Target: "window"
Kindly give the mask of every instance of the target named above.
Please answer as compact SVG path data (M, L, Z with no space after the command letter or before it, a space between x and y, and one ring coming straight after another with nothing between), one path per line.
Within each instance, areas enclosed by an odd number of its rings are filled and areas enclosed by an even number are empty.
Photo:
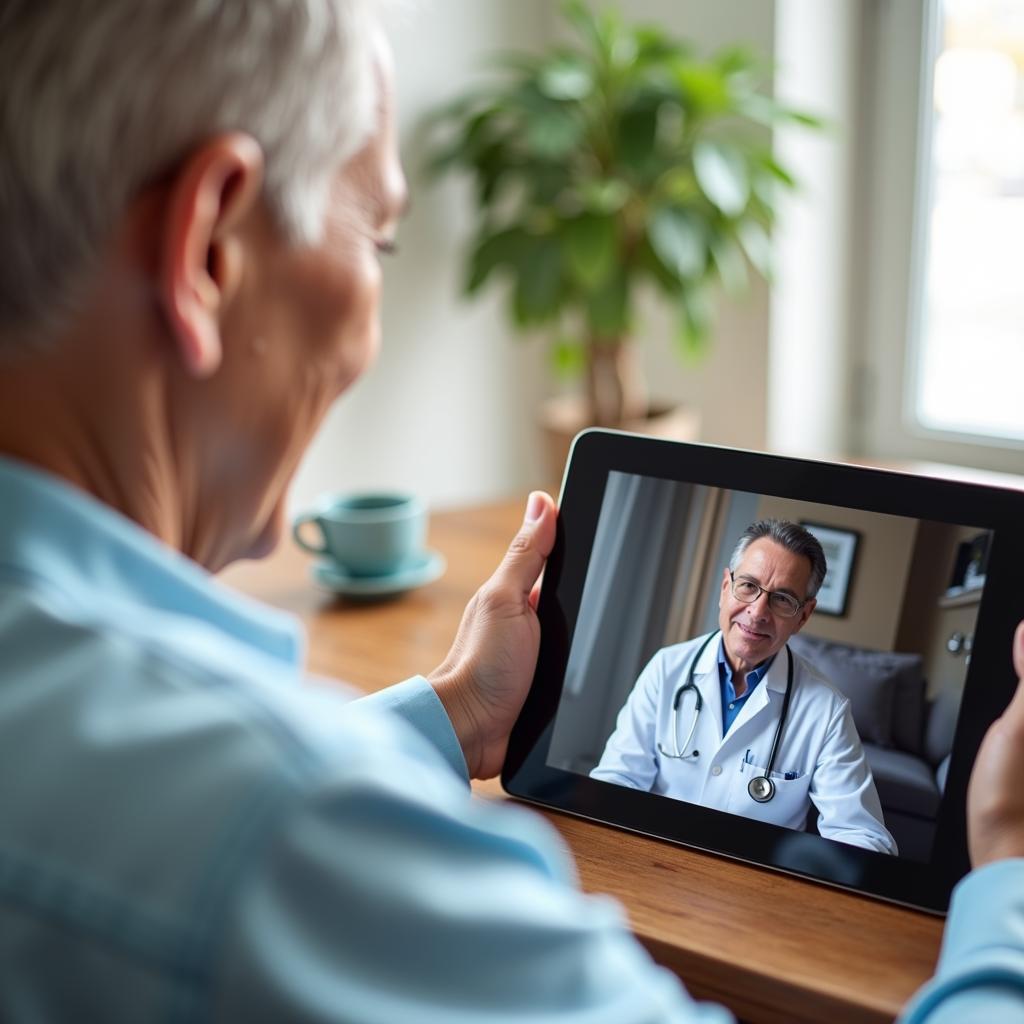
M854 286L853 404L849 434L853 451L874 459L944 462L1019 474L1024 472L1024 119L1024 4L1019 0L878 0L864 5L858 150L859 270Z
M946 0L939 8L929 110L931 134L924 186L931 200L922 235L926 241L921 305L911 397L913 417L925 428L1024 441L1024 220L1024 5L1018 0Z

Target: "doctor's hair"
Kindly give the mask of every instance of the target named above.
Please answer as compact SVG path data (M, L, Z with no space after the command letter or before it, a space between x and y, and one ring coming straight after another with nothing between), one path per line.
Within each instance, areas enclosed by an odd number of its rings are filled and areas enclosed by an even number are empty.
M374 67L375 0L34 0L6 0L0 7L0 136L4 140L0 174L0 337L0 356L27 343L13 338L52 333L73 310L126 208L141 191L171 173L197 146L218 133L240 132L252 135L264 151L264 199L285 236L295 243L314 244L321 239L331 180L371 135L376 116L378 83Z
M825 577L827 570L827 562L820 542L804 527L790 521L769 518L756 521L747 527L739 539L729 561L729 569L734 572L738 567L745 551L756 540L767 538L793 553L807 558L812 566L806 599L815 597Z

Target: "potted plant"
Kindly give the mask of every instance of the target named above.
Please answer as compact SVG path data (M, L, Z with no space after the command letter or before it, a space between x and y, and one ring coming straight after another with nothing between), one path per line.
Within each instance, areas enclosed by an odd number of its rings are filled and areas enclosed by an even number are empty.
M465 290L472 295L496 278L508 278L511 316L520 328L549 328L557 368L582 372L586 383L581 423L567 427L631 425L652 413L632 343L639 294L649 284L677 310L675 342L683 356L699 356L709 342L717 289L738 294L747 284L749 267L766 277L770 272L770 235L778 190L794 188L794 176L772 156L769 129L783 121L817 125L815 118L782 105L764 91L766 68L745 48L732 47L704 60L658 25L627 26L612 9L594 15L582 0L570 0L562 8L579 42L553 45L541 54L507 54L497 61L498 74L433 114L430 172L468 171L475 180L477 230L468 252Z

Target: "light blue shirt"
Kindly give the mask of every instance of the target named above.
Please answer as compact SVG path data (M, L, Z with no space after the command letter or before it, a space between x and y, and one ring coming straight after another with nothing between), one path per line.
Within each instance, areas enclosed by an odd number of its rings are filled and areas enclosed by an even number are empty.
M47 476L0 459L0 1019L6 1021L346 1021L373 1024L725 1022L732 1019L723 1009L690 1001L672 974L657 968L625 929L620 909L609 900L581 896L557 835L535 814L471 798L456 737L432 689L419 677L359 702L303 676L301 636L293 621L239 597L117 513ZM1024 861L994 865L960 884L937 981L920 996L911 1021L1019 1020L1024 1000Z
M514 1021L617 1024L732 1020L721 1008L693 1004L671 973L656 966L628 932L617 904L580 894L558 835L533 813L472 798L460 748L441 705L422 677L363 700L303 677L303 641L294 621L240 597L114 511L54 479L0 458L0 1021L94 1021L344 1021L362 1024L483 1024Z
M747 700L768 671L774 659L774 655L758 666L747 673L746 679L747 689L742 696L736 697L733 671L725 652L724 641L720 640L718 650L718 662L722 704L723 736L726 735Z
M935 977L911 1000L900 1019L902 1024L1019 1024L1024 1018L1024 858L999 861L973 872L963 879L954 891Z

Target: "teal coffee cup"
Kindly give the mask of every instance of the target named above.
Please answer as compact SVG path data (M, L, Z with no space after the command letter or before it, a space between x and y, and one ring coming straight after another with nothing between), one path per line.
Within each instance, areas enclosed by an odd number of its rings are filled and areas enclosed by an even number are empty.
M386 576L402 571L422 553L426 537L427 514L424 504L412 495L397 493L364 493L358 494L325 496L312 509L297 516L293 524L293 535L297 544L306 551L330 559L351 576L362 577Z

